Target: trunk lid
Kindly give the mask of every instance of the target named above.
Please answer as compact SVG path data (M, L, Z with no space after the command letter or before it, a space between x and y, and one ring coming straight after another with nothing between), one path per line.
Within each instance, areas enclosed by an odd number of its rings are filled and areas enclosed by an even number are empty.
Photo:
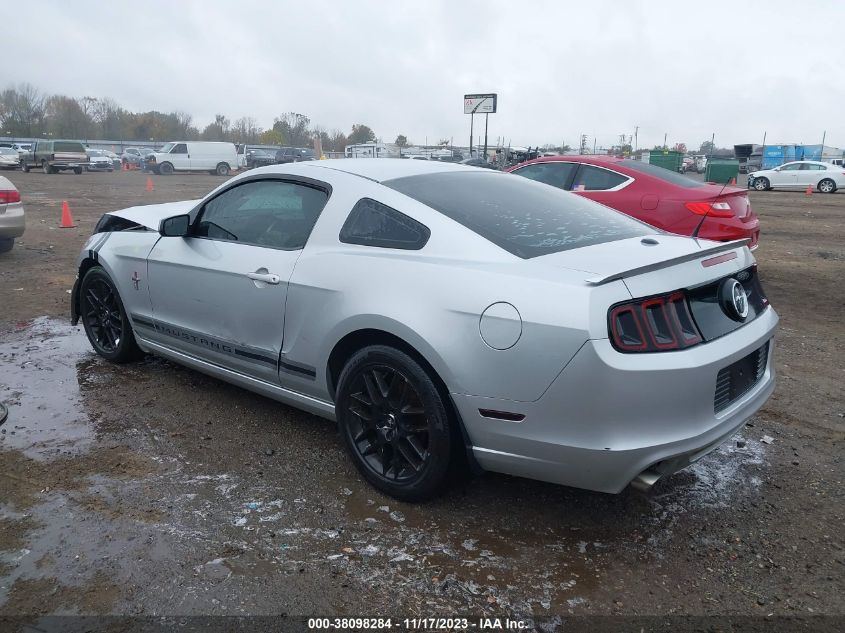
M672 235L656 234L651 236L630 238L547 255L536 258L537 263L583 272L585 282L596 286L618 279L623 280L634 298L643 297L701 285L735 273L752 265L755 261L744 240L725 243L694 239Z

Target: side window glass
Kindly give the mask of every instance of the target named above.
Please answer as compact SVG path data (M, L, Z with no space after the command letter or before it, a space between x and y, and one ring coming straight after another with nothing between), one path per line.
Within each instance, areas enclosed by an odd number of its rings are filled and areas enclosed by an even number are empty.
M573 191L599 191L611 189L623 183L628 179L627 177L611 171L590 165L582 164L573 186Z
M577 167L577 164L564 162L549 162L547 163L535 163L514 171L513 173L534 180L560 188L565 188L570 177Z
M796 163L792 163L794 164L789 164L785 165L782 169L786 171L800 170L800 164Z
M368 246L409 250L419 250L426 244L430 236L430 230L422 224L398 211L371 199L365 198L358 201L341 229L339 237L341 242Z
M179 143L174 146L170 153L173 154L188 154L186 144L182 143Z
M195 235L221 240L232 241L288 250L300 249L304 247L316 221L329 197L325 191L302 184L272 180L245 183L228 190L208 202L201 211Z

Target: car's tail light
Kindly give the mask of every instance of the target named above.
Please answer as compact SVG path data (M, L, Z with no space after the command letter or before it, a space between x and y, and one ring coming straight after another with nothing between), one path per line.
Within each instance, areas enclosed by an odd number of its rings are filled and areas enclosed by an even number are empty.
M685 203L685 207L689 210L698 215L716 217L731 217L735 215L728 202L709 202L703 201L701 202L691 202Z
M609 330L612 343L617 350L624 352L654 352L684 349L699 344L703 339L689 311L686 295L681 290L670 294L618 304L609 310Z
M21 201L20 193L16 190L0 190L0 204L16 203Z

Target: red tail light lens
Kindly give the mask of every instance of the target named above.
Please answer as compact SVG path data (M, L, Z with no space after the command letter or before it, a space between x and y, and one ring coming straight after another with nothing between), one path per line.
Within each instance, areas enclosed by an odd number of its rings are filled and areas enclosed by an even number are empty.
M698 215L716 217L733 217L734 213L730 206L727 202L687 202L684 206L692 212Z
M16 190L0 190L0 204L16 203L21 201L20 193Z
M685 349L702 342L702 337L691 315L685 294L680 290L671 294L628 302L614 306L609 312L609 329L611 341L617 350L628 353L665 351Z

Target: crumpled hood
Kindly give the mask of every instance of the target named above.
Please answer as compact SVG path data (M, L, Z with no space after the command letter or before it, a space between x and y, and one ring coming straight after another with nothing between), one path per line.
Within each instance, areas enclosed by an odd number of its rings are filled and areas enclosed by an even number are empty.
M173 216L187 213L193 209L202 199L191 200L165 203L152 205L137 206L107 213L109 215L116 216L136 223L157 231L161 220Z

